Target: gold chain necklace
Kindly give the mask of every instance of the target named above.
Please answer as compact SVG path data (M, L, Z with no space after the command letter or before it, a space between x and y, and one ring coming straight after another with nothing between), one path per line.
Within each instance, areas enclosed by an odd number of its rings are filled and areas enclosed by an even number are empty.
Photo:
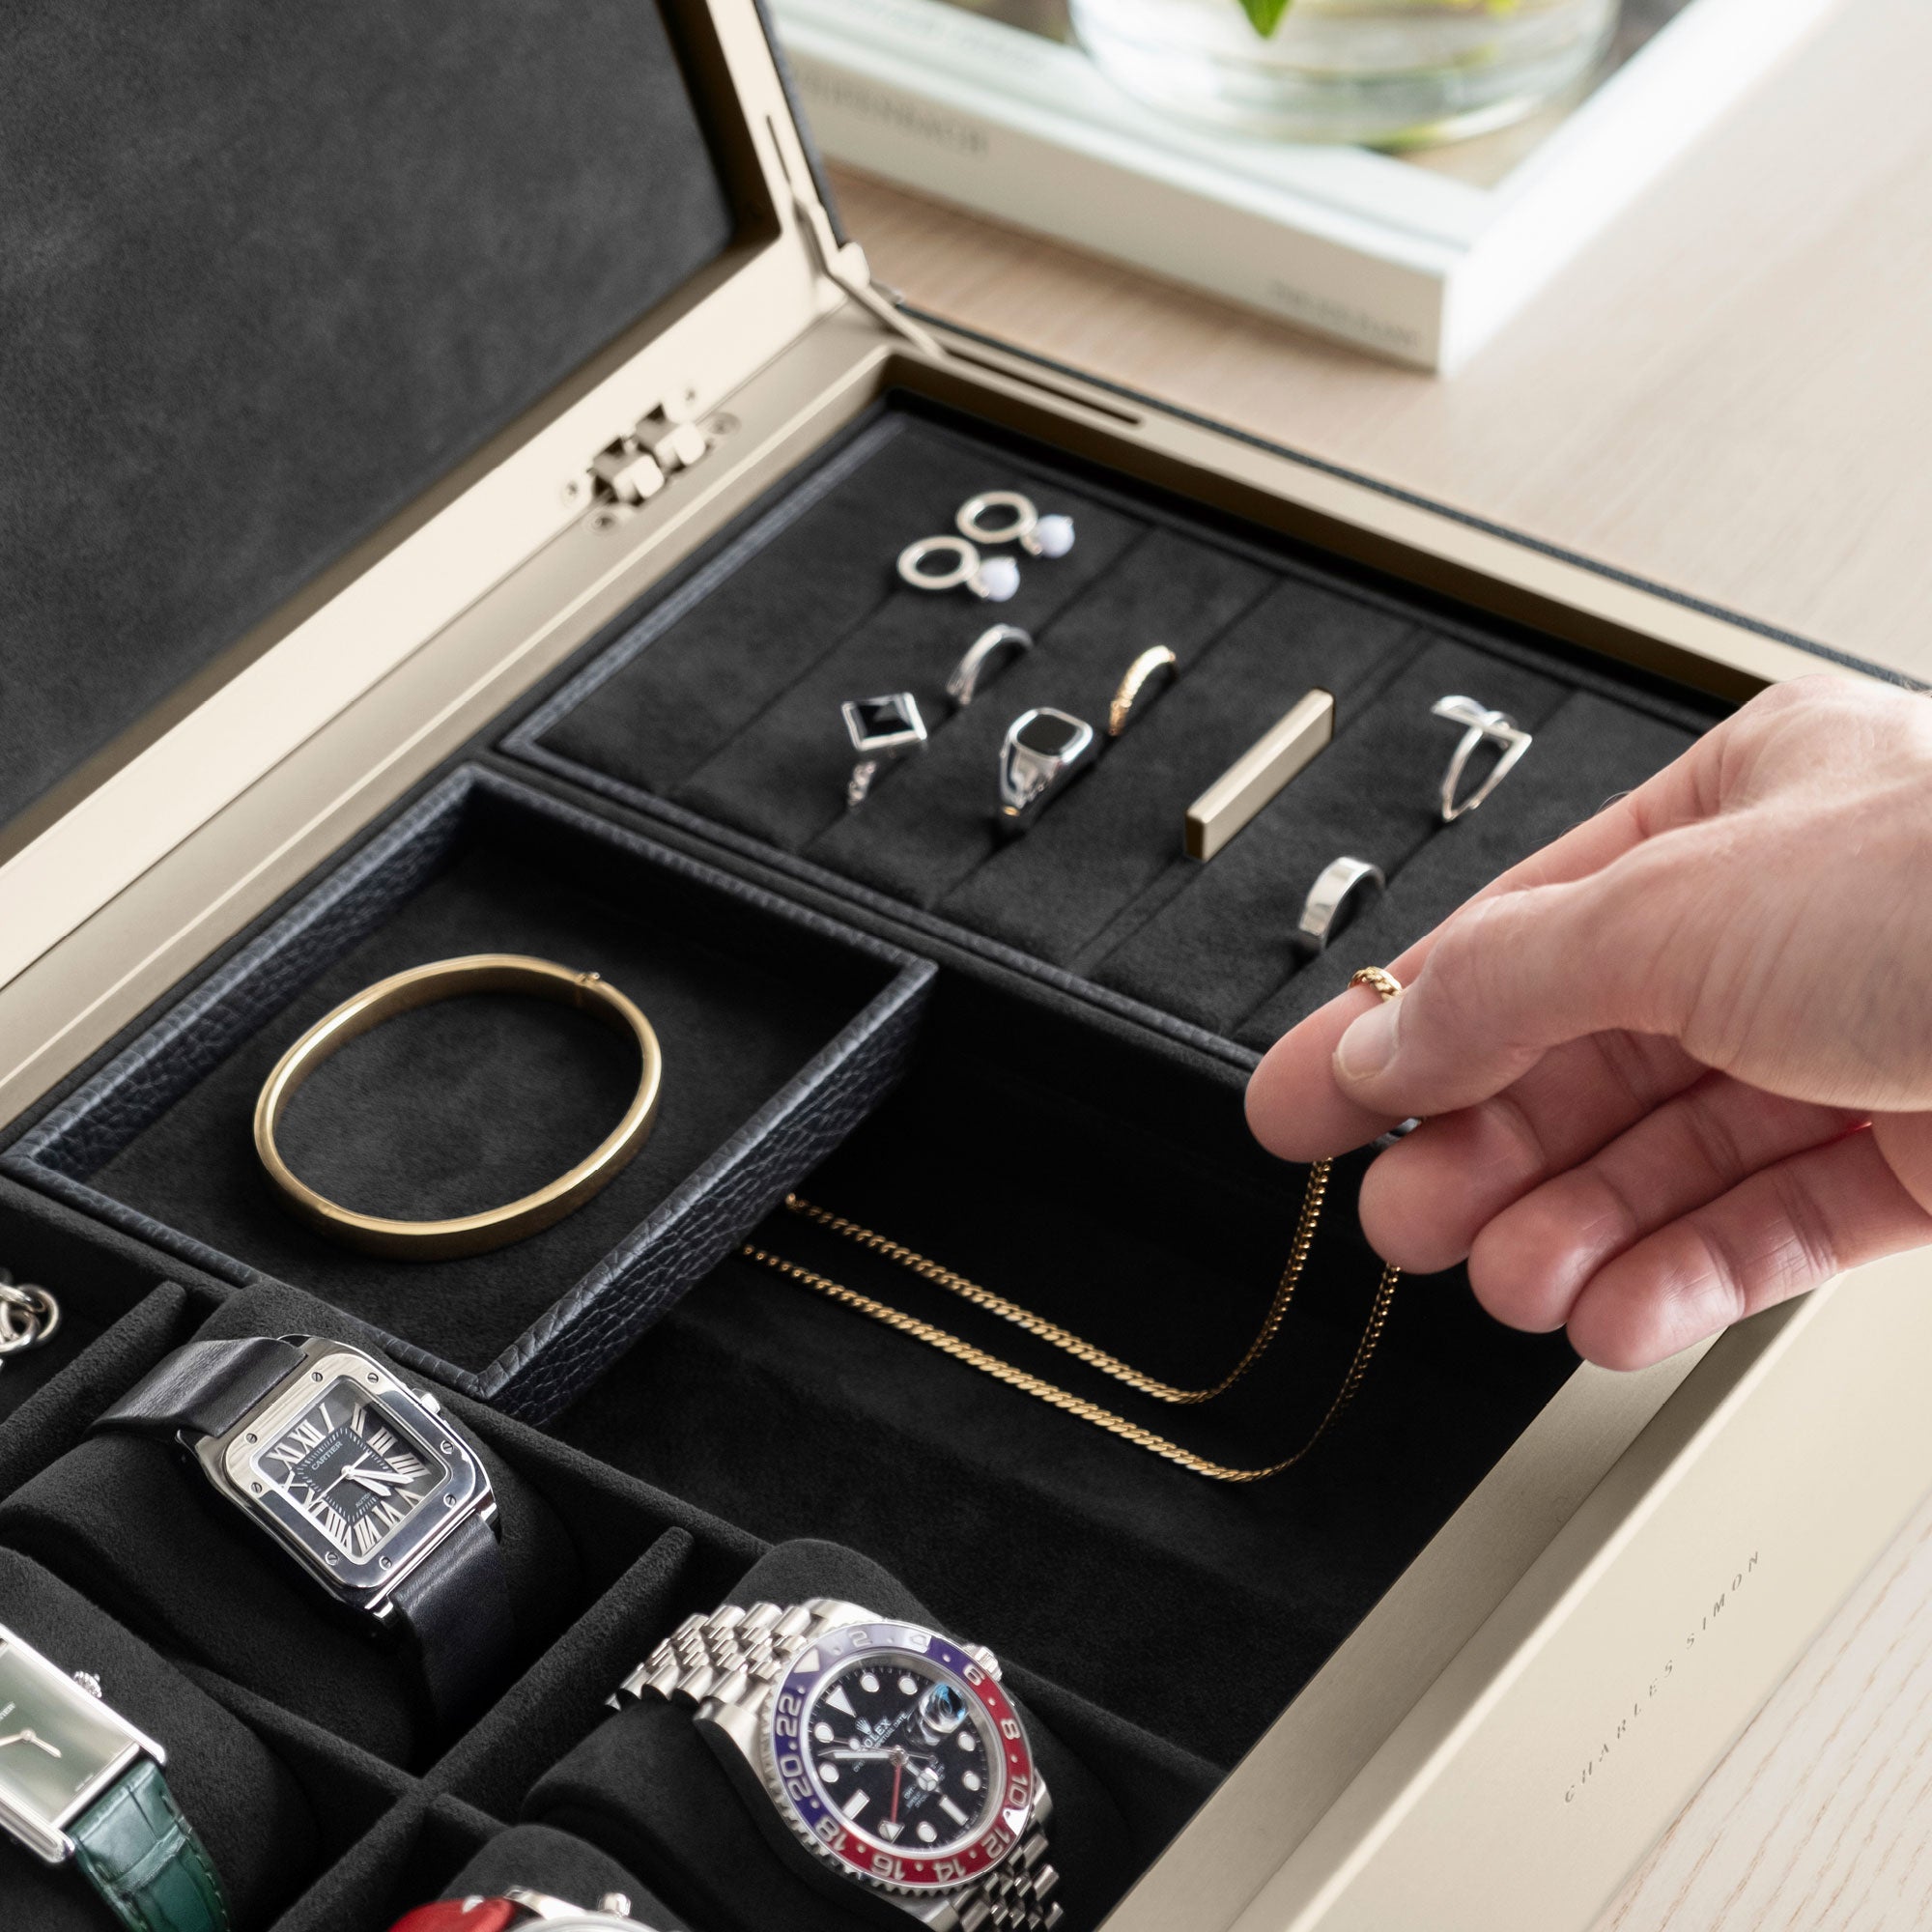
M1285 1472L1308 1456L1342 1414L1359 1388L1383 1330L1401 1271L1385 1264L1367 1321L1342 1383L1311 1435L1293 1455L1264 1467L1241 1468L1218 1463L937 1327L749 1242L741 1248L742 1256L1072 1416L1204 1477L1235 1485L1261 1481ZM1232 1370L1210 1388L1185 1389L1159 1381L1044 1318L870 1229L789 1193L785 1208L916 1273L1148 1397L1179 1406L1196 1406L1222 1396L1247 1374L1275 1338L1304 1268L1323 1208L1332 1162L1324 1157L1312 1165L1292 1250L1262 1327ZM1370 984L1385 1002L1402 988L1379 968L1364 968L1350 982Z

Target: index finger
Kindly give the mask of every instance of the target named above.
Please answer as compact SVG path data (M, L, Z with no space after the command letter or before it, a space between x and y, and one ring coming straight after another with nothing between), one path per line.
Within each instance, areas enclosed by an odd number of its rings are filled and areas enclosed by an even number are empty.
M1378 1000L1368 986L1350 986L1275 1041L1250 1079L1246 1102L1248 1125L1264 1148L1283 1158L1305 1162L1364 1145L1396 1124L1396 1118L1368 1111L1344 1094L1333 1077L1333 1052L1349 1026ZM1388 965L1387 970L1406 987L1420 971L1445 930L1471 906L1506 893L1576 880L1594 874L1663 828L1700 814L1690 761L1694 752L1501 874Z

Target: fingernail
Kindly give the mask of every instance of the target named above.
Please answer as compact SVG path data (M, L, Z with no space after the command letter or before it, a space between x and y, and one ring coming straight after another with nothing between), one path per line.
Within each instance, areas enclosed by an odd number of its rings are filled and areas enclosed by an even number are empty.
M1336 1048L1335 1063L1339 1075L1346 1081L1365 1081L1385 1069L1396 1050L1400 1014L1404 1002L1399 998L1378 1005L1357 1018L1346 1031Z

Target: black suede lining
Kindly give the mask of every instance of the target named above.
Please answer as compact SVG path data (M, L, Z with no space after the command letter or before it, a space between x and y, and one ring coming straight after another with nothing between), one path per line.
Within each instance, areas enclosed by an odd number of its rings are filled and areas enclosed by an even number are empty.
M83 9L21 0L0 25L0 334L9 354L0 405L0 821L15 814L723 251L734 220L657 8L625 0L354 0L279 18L270 32L242 0L197 0L189 9Z
M322 885L196 995L162 1019L5 1157L10 1170L41 1184L85 1183L74 1195L231 1281L276 1277L304 1286L461 1370L484 1370L578 1283L592 1286L692 1245L677 1203L715 1194L747 1223L783 1183L782 1151L803 1160L828 1122L860 1113L891 1071L885 1041L906 1028L928 968L494 778L458 776ZM483 1256L423 1263L362 1255L327 1240L286 1212L266 1182L250 1138L255 1094L286 1046L340 1000L397 969L489 951L530 954L600 973L646 1011L665 1055L662 1099L652 1135L620 1175L586 1206L539 1235ZM450 1000L385 1022L321 1065L290 1105L279 1139L293 1169L329 1197L364 1211L425 1218L465 1213L533 1191L587 1153L616 1122L638 1083L637 1049L586 1016L536 999L490 994ZM781 1163L748 1183L733 1142L763 1120L756 1160Z
M656 813L867 904L900 908L916 928L1023 958L1115 1006L1243 1051L1311 1009L1327 975L1309 977L1291 937L1308 887L1334 857L1369 859L1399 884L1378 927L1387 956L1448 912L1469 886L1470 826L1439 824L1435 796L1460 728L1430 714L1436 697L1464 694L1534 729L1588 696L1588 758L1538 745L1482 809L1482 860L1496 870L1533 851L1548 824L1573 824L1670 759L1714 716L1490 620L1070 463L985 426L903 399L793 479L510 733L505 751L646 813ZM1122 672L1151 643L1175 651L1180 675L1017 842L997 836L995 780L1001 736L1023 708L1052 704L1102 728ZM1021 593L1005 607L905 588L893 560L910 538L948 531L963 499L990 487L1017 488L1076 521L1076 546L1059 560L1020 556ZM1182 816L1189 803L1310 688L1335 694L1337 739L1212 862L1182 856ZM914 694L932 732L928 749L886 772L857 810L841 803L851 760L838 703L900 689ZM944 699L946 675L978 632L996 619L1022 624L1037 641L962 713Z
M568 1439L766 1537L834 1536L889 1564L951 1621L1200 1758L1232 1765L1324 1661L1575 1368L1562 1337L1523 1337L1495 1328L1455 1275L1406 1281L1361 1396L1305 1465L1252 1487L1216 1485L1123 1444L745 1260L724 1265L556 1426ZM1237 1081L1182 1072L1014 1003L950 986L931 1015L920 1063L902 1091L803 1186L804 1196L933 1258L1171 1382L1210 1384L1239 1356L1265 1311L1293 1235L1304 1173L1268 1160L1246 1135ZM1281 1336L1243 1384L1203 1409L1147 1401L871 1252L781 1210L754 1237L764 1248L952 1332L1215 1460L1246 1467L1276 1462L1304 1441L1341 1382L1379 1270L1353 1226L1357 1160L1338 1168L1324 1229ZM1184 1601L1201 1656L1237 1647L1249 1662L1236 1676L1174 1668L1171 1605ZM731 1429L711 1427L720 1388L733 1390Z

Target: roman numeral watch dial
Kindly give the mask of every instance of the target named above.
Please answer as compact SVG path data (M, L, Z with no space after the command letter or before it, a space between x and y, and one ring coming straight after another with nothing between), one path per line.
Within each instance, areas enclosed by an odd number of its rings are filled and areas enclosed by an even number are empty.
M451 1471L429 1445L405 1433L402 1423L363 1399L355 1381L343 1379L320 1397L272 1446L253 1459L258 1476L293 1503L336 1549L361 1563L376 1555L441 1490Z
M488 1476L473 1447L429 1391L410 1388L387 1365L349 1345L300 1336L196 1342L175 1351L96 1423L96 1428L162 1436L189 1450L213 1488L265 1534L335 1604L413 1640L434 1714L444 1730L473 1716L500 1681L515 1643L503 1560L494 1529L496 1506Z

